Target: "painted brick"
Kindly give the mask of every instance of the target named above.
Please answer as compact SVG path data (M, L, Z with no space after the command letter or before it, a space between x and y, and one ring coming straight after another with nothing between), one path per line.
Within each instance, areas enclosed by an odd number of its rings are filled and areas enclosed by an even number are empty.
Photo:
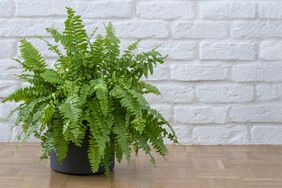
M269 125L266 125L262 126L254 126L251 131L252 137L252 142L256 144L282 144L282 136L281 138L282 130L282 126Z
M161 65L157 66L154 70L154 74L152 75L149 74L148 76L148 80L169 80L170 78L169 67L166 65Z
M200 124L205 123L225 123L227 119L226 120L227 108L225 107L205 106L198 106L192 105L194 106L175 106L174 109L174 113L175 119L177 122L184 123Z
M255 38L270 38L277 37L281 38L282 36L282 22L280 21L266 21L260 20L262 21L238 21L234 23L231 27L231 34L233 38L250 38L248 39Z
M263 60L281 60L282 58L282 52L281 54L282 48L282 41L265 41L261 43L260 48L261 53L260 56Z
M68 0L47 0L49 1L43 0L35 0L37 1L31 0L16 0L16 8L15 15L19 17L30 16L66 16L66 6L70 7L74 7L72 1Z
M32 19L28 18L30 19L12 19L0 20L0 36L5 37L19 37L40 36L49 36L49 35L45 30L45 28L49 27L53 27L62 26L63 22L61 21L54 20L40 19Z
M269 1L271 2L262 2L258 4L258 10L260 19L261 18L265 18L280 19L282 18L282 11L281 13L282 6L281 2L273 2Z
M13 80L14 81L10 80L9 81L7 80L0 80L0 98L4 98L6 97L17 89L19 89L22 85L23 84L19 81Z
M171 78L172 80L187 81L196 81L215 80L225 80L227 77L227 70L226 66L218 65L190 65L178 64L174 64L170 66L170 70Z
M236 122L254 122L252 123L261 122L273 122L280 123L282 120L282 108L281 106L273 105L248 105L246 106L233 106L230 111L230 117L231 121Z
M172 117L173 111L172 106L168 104L151 104L151 107L157 110L170 122L174 121L173 120L173 115Z
M194 14L195 9L194 8L194 4L191 2L165 2L160 1L156 2L140 2L138 6L137 7L137 15L141 17L141 18L154 19L190 19L194 18Z
M21 69L20 71L19 66L20 68L19 64L14 61L13 61L9 59L3 59L1 60L0 61L0 79L4 80L17 79L16 76L16 75L21 73Z
M10 141L12 134L12 130L10 124L11 126L11 122L0 122L0 142L6 142Z
M0 103L0 120L14 120L15 118L15 114L8 119L8 118L10 111L11 111L16 107L16 103L12 102L7 102L5 103Z
M206 42L202 42L200 46L200 59L205 60L255 60L256 56L256 51L255 44L251 42L240 42L220 41L221 42L215 41L210 41Z
M263 143L276 144L280 142L282 115L281 103L282 95L282 35L282 2L275 0L234 0L228 1L218 0L214 1L156 0L24 0L0 0L0 101L14 90L27 84L18 81L15 75L20 73L19 65L9 59L20 55L17 46L19 38L26 38L34 44L42 53L48 64L52 67L55 61L55 55L49 52L45 44L34 38L39 35L51 41L50 36L45 30L46 27L55 27L61 30L64 26L64 22L66 17L65 6L73 7L83 18L89 33L98 25L98 33L105 34L104 25L111 21L116 29L117 36L121 38L121 49L124 50L127 45L140 37L141 41L136 53L146 51L160 44L159 50L163 54L168 56L166 63L157 67L154 71L154 75L145 80L157 86L163 93L162 97L147 96L148 101L163 114L175 128L177 134L181 142L185 144L234 144ZM22 133L20 129L14 128L11 135L11 129L15 116L7 120L8 112L16 106L14 103L0 104L0 141L15 141L16 136ZM39 141L33 138L29 141Z
M200 2L199 5L199 14L201 18L210 19L234 19L239 18L237 19L246 18L254 18L256 13L256 5L255 3L247 2Z
M0 0L0 18L3 17L9 17L13 15L15 10L15 6L13 1L11 0Z
M15 55L16 49L16 42L13 40L0 39L0 47L1 45L0 52L0 58L10 58Z
M132 0L122 0L124 1L116 0L106 0L102 1L80 1L76 3L76 9L78 13L79 14L85 17L92 18L109 18L107 17L114 18L122 18L129 17L133 16L134 5L134 1Z
M206 126L204 127L196 127L193 129L192 138L193 144L243 144L248 142L247 135L247 127L245 126L236 126L232 127L232 126L227 127L215 126Z
M252 64L246 65L234 65L231 71L232 80L237 81L243 82L262 81L270 82L273 81L282 81L282 73L281 75L282 69L282 65L276 64L255 64L257 65Z
M191 127L184 125L176 125L174 126L173 127L173 128L178 138L179 143L182 144L191 144L192 142L192 132Z
M252 86L248 85L244 85L226 84L204 84L206 85L201 85L197 87L197 97L200 102L215 103L221 103L221 102L225 103L229 103L231 102L236 103L249 102L253 100L254 90Z
M228 34L228 25L224 23L210 22L192 22L178 21L173 23L172 28L172 37L175 38L180 38L203 39L218 39L227 38Z
M162 45L157 49L163 54L167 54L168 55L168 59L175 60L188 60L195 59L198 55L197 50L197 43L192 41L156 41L149 40L145 41L141 41L140 45L139 46L141 50L145 51L154 47L158 45Z
M167 24L165 23L167 22L159 21L125 21L127 22L114 23L114 25L118 35L123 38L164 38L168 37L169 33L169 29Z
M259 101L269 101L277 99L280 97L279 92L279 87L276 85L262 84L258 84L256 87L256 99Z
M180 84L164 84L160 85L152 84L154 85L159 89L162 94L161 96L151 94L146 97L149 101L153 103L158 102L156 103L161 102L166 103L164 102L173 103L184 103L191 102L193 101L195 97L195 93L193 87Z

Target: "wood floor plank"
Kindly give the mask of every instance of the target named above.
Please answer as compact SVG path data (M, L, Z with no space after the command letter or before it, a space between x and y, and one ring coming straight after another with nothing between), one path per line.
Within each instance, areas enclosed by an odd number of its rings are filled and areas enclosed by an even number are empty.
M149 158L142 153L137 158L135 155L130 163L124 162L118 164L117 162L112 177L108 178L103 175L95 176L73 176L56 173L51 170L48 160L43 161L39 161L40 151L40 145L33 143L23 144L18 148L16 143L0 143L0 188L102 188L185 188L189 187L194 188L282 188L282 146L261 145L259 146L168 146L169 154L166 159L157 156L157 166L155 169L150 163Z

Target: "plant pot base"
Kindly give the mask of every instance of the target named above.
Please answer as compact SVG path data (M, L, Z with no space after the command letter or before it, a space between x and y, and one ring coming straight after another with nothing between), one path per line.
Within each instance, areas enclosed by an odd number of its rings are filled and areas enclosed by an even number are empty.
M50 159L51 169L56 172L71 175L99 175L104 174L105 171L103 166L100 166L97 172L93 173L91 170L90 165L87 157L87 162L79 162L76 160L72 160L77 157L68 155L65 160L61 163L60 164L57 160L56 153L54 152L51 153ZM110 167L110 170L113 171L114 165L114 161Z
M72 175L98 175L104 173L105 171L103 166L100 166L97 172L93 173L91 170L91 168L88 157L88 151L87 153L88 148L88 144L87 140L85 140L81 147L75 146L75 145L71 143L69 144L68 153L65 159L60 163L57 159L56 152L52 151L50 155L50 163L51 169L57 172ZM112 171L114 167L114 155L113 157L113 161L111 167L110 165L110 170Z

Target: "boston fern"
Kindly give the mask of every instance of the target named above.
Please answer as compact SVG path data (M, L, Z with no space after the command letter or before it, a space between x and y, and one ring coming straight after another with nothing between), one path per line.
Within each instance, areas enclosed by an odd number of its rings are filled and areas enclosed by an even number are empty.
M51 43L43 39L51 51L57 54L58 58L53 69L49 68L38 50L25 39L21 40L20 49L22 58L15 60L22 65L23 73L18 76L23 81L29 83L26 87L19 89L6 98L3 102L10 101L20 102L18 107L14 110L19 113L14 125L21 126L26 137L33 135L41 140L42 150L42 158L48 158L51 151L55 150L59 161L63 161L67 155L69 142L80 147L85 137L89 136L88 156L92 171L96 172L100 165L104 166L106 173L110 172L109 168L114 154L119 162L125 157L129 161L132 150L137 154L140 149L150 156L154 164L154 159L151 152L155 151L164 157L167 152L163 139L166 137L176 143L176 136L172 128L159 112L150 107L143 95L150 93L160 95L159 89L141 79L153 73L153 67L158 63L163 64L165 58L155 48L150 51L137 54L133 52L137 47L138 41L132 44L121 54L120 49L120 40L116 37L112 24L105 26L105 35L96 35L94 30L92 35L88 36L81 18L71 8L67 8L68 17L65 23L65 29L62 33L53 28L48 28L47 32L51 34L56 44Z

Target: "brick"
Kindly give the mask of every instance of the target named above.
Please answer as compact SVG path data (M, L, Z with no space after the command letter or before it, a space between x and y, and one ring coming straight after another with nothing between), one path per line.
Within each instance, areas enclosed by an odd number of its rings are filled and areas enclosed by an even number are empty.
M45 30L45 28L50 27L60 27L64 24L63 23L62 21L43 19L32 19L28 18L30 19L15 19L17 20L12 19L0 20L0 36L5 37L20 37L39 36L50 36Z
M10 141L10 140L12 133L12 127L11 129L12 123L6 122L0 122L0 142L6 142Z
M265 21L259 20L261 21L240 21L234 22L234 23L231 27L231 34L233 38L265 38L282 37L282 22L280 21Z
M254 122L252 123L261 122L273 122L280 123L282 120L282 108L281 106L271 105L248 105L246 106L233 106L230 111L230 117L231 121L236 122Z
M29 16L65 16L67 15L65 6L72 7L73 7L73 3L71 1L67 0L47 0L49 1L43 0L35 0L37 1L31 0L16 0L16 8L15 15L20 17Z
M247 2L246 3L242 2L200 2L199 5L199 12L200 18L211 19L233 19L250 18L254 18L256 13L256 7L255 3L251 3Z
M256 52L255 45L253 42L241 42L221 41L208 41L206 42L202 42L200 46L200 59L205 60L255 60L256 56Z
M80 1L76 3L76 7L77 13L83 16L83 17L94 18L109 18L107 17L113 18L111 17L118 18L122 18L129 17L133 16L134 5L134 1L132 0L122 0L124 1L116 0L106 0L102 1Z
M173 110L171 105L165 104L151 104L151 107L159 111L164 117L165 118L169 121L172 122L173 120Z
M194 18L194 10L195 10L192 2L165 2L159 1L157 2L140 2L138 6L137 7L137 15L142 18L155 19L190 19Z
M227 108L225 107L205 106L198 106L192 105L194 106L175 106L174 109L174 114L175 120L176 122L185 123L199 124L208 123L225 123L226 121Z
M282 41L265 41L261 43L260 48L261 53L260 56L263 60L282 60L282 52L281 54L282 48Z
M282 6L281 2L260 2L258 5L258 9L259 17L262 18L281 19L282 17L282 11L281 13Z
M0 79L8 80L11 79L19 79L16 76L16 75L21 73L21 69L20 71L19 66L20 68L19 64L14 61L13 61L9 59L4 59L0 60Z
M256 87L256 99L259 101L269 101L277 99L280 97L279 92L279 87L276 85L262 84L258 84Z
M10 58L14 56L16 51L16 42L13 40L0 39L0 58Z
M204 127L196 127L193 129L192 138L193 144L244 144L248 142L247 133L247 127L245 126L230 126L226 127L212 126L206 126Z
M231 103L233 102L238 103L249 102L253 100L254 91L253 87L248 85L228 84L204 84L206 85L201 85L197 87L197 97L200 102L212 103L216 103L220 102L225 103Z
M8 118L10 112L16 107L16 103L12 102L7 102L5 103L0 103L0 120L14 120L16 116L15 117L15 113L12 117Z
M236 65L232 67L231 74L232 80L237 81L243 82L262 81L270 82L273 81L282 81L282 73L281 75L282 69L282 65L276 64L259 64L253 65L255 64L248 64L250 65L244 64L246 65Z
M173 23L172 28L172 37L175 38L181 38L202 39L218 39L227 38L228 34L228 27L229 26L224 23L210 22L193 22L181 21L177 21Z
M178 64L174 64L170 66L170 70L171 78L172 80L189 81L196 81L215 80L223 80L227 79L227 67L222 65L190 65Z
M152 75L149 74L148 76L148 80L168 80L170 79L169 68L167 65L158 65L158 66L154 68L154 74Z
M146 51L154 47L158 44L161 45L158 49L162 54L167 55L168 55L168 59L175 60L188 60L195 59L197 56L197 44L196 42L186 41L153 41L149 40L151 41L142 41L139 46L142 50Z
M5 80L0 80L0 98L4 98L11 94L13 92L17 89L19 89L22 85L23 84L19 81Z
M164 84L160 85L152 84L154 85L159 89L162 94L161 96L151 94L146 97L150 102L160 102L167 103L165 102L172 103L185 103L194 101L195 95L193 87L180 84Z
M191 144L192 142L192 138L191 134L192 132L191 127L184 125L174 125L173 128L177 136L178 140L180 144ZM172 144L171 142L170 144Z
M254 126L251 131L252 138L252 142L255 144L282 144L282 136L281 138L282 132L282 126L276 125L265 125L261 126Z
M13 1L11 0L0 0L0 18L3 17L9 17L13 15L15 10L15 6Z
M167 23L162 21L128 21L124 22L114 23L115 28L117 32L117 35L123 38L164 38L168 37L169 33L169 29Z

